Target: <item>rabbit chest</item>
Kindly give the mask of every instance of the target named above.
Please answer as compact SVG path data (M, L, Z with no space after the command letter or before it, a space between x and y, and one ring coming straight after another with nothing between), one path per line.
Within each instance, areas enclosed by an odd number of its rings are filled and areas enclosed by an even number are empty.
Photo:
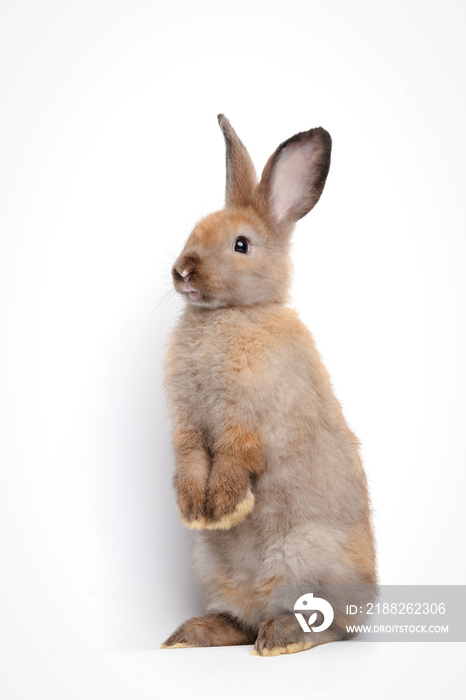
M272 424L296 393L297 382L290 381L296 371L295 342L296 328L291 328L294 313L285 307L274 308L221 309L204 313L187 308L172 335L166 363L166 388L171 411L181 415L203 433L207 449L211 449L226 422L241 422L254 429ZM275 398L281 396L281 411L277 413Z

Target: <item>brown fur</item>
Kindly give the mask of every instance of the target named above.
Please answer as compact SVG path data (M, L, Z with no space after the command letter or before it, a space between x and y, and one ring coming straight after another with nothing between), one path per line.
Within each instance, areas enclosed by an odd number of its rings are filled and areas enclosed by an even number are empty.
M244 580L233 580L228 576L215 574L209 579L204 581L204 589L208 597L211 590L214 594L219 594L233 606L245 612L247 617L252 616L257 608L263 608L268 605L269 601L273 598L275 587L284 583L283 578L276 576L271 576L258 581L253 588Z
M375 553L372 532L367 533L367 529L361 528L360 533L355 533L348 543L344 551L344 561L348 563L352 568L360 573L364 580L368 585L375 585L377 581L375 562Z
M244 500L250 485L250 475L258 474L264 467L262 443L260 437L256 434L249 432L245 425L231 424L225 425L216 442L214 449L214 456L207 485L205 500L205 514L208 520L218 520L228 513L232 512L238 503Z
M178 647L181 645L189 647L212 646L227 646L254 643L255 637L254 631L240 625L240 623L227 615L219 614L211 614L200 617L192 618L181 625L177 629L166 641L162 646L163 648Z
M210 460L205 450L201 434L195 428L191 426L187 420L183 421L181 417L173 432L173 441L177 465L173 483L177 493L178 507L186 520L191 521L201 517L204 513L205 494L210 468Z
M230 207L235 206L245 207L251 204L251 193L253 192L256 181L256 175L254 166L250 157L244 145L235 132L227 118L223 115L218 115L218 121L224 135L226 150L226 187L225 198L226 206Z
M219 118L227 148L227 209L208 216L196 225L173 269L174 286L189 302L172 335L166 359L165 386L173 420L176 465L174 481L182 521L194 530L195 569L203 586L209 614L223 614L257 635L256 651L265 655L294 652L345 635L337 624L315 638L289 639L280 623L273 623L273 588L279 584L338 585L372 584L376 582L375 555L367 486L356 437L348 427L310 333L293 310L285 306L290 276L289 242L293 224L315 205L322 193L330 162L331 137L321 128L299 134L280 145L268 162L257 186L249 156L227 120ZM187 644L186 639L217 643L209 615L202 635L177 634L177 644ZM247 253L236 250L236 240L240 236L248 240ZM342 619L343 599L331 601ZM197 623L185 623L186 629L202 625L196 617ZM278 624L280 643L273 646Z

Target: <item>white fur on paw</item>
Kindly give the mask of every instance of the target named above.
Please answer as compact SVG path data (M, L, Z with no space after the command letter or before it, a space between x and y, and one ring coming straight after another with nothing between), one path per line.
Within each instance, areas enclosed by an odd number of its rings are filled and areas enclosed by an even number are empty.
M295 653L307 650L315 646L311 643L305 642L297 642L295 643L291 643L284 646L275 647L271 649L265 648L260 652L255 649L251 652L251 655L267 657L276 656Z
M186 648L193 648L192 646L185 643L176 643L172 645L168 645L164 643L160 645L161 650L162 649L167 649Z
M206 527L208 529L224 529L226 530L242 522L253 509L255 500L254 495L250 489L249 489L245 499L238 504L233 512L222 517L219 521L207 522Z
M187 520L180 515L181 522L188 528L198 530L206 529L215 530L220 529L227 530L243 521L246 517L253 509L255 500L254 495L250 489L249 489L245 499L238 504L233 512L224 516L219 521L208 521L203 515L202 517L192 521Z
M180 519L183 525L191 529L199 530L206 529L207 519L203 516L200 518L193 520L186 520L180 513Z

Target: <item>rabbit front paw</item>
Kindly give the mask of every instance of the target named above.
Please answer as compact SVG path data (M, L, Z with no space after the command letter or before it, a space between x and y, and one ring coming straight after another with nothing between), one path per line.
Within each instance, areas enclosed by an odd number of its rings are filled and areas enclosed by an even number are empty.
M205 506L206 529L229 529L243 521L254 507L254 496L251 490L249 476L246 471L221 468L213 468L207 487Z
M205 489L205 483L201 480L188 473L178 473L175 477L174 484L177 494L177 507L182 523L192 529L204 529L206 521L204 515Z
M174 483L177 493L177 507L181 521L188 528L198 530L208 529L215 530L227 530L243 521L254 506L254 496L251 490L249 478L247 472L240 472L214 467L206 488L205 482L189 471L179 471L175 477Z

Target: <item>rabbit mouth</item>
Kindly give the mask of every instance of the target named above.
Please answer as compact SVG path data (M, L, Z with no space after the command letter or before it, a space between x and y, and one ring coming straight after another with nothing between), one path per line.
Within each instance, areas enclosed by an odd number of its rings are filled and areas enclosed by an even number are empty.
M175 281L175 289L192 305L211 308L215 308L220 305L219 302L213 294L201 291L188 280L184 280L183 282L179 281Z
M204 294L190 283L189 281L184 281L182 288L183 293L187 296L188 300L195 302L205 302L206 298Z
M184 290L183 295L187 300L190 305L212 309L218 308L224 305L220 300L214 296L208 295L198 290L193 289L189 290Z
M204 294L198 290L192 289L184 291L184 294L188 301L189 302L195 305L206 306L210 306L211 304L209 298Z
M181 287L181 291L190 301L197 302L205 301L205 296L195 287L191 283L188 279L184 279Z

